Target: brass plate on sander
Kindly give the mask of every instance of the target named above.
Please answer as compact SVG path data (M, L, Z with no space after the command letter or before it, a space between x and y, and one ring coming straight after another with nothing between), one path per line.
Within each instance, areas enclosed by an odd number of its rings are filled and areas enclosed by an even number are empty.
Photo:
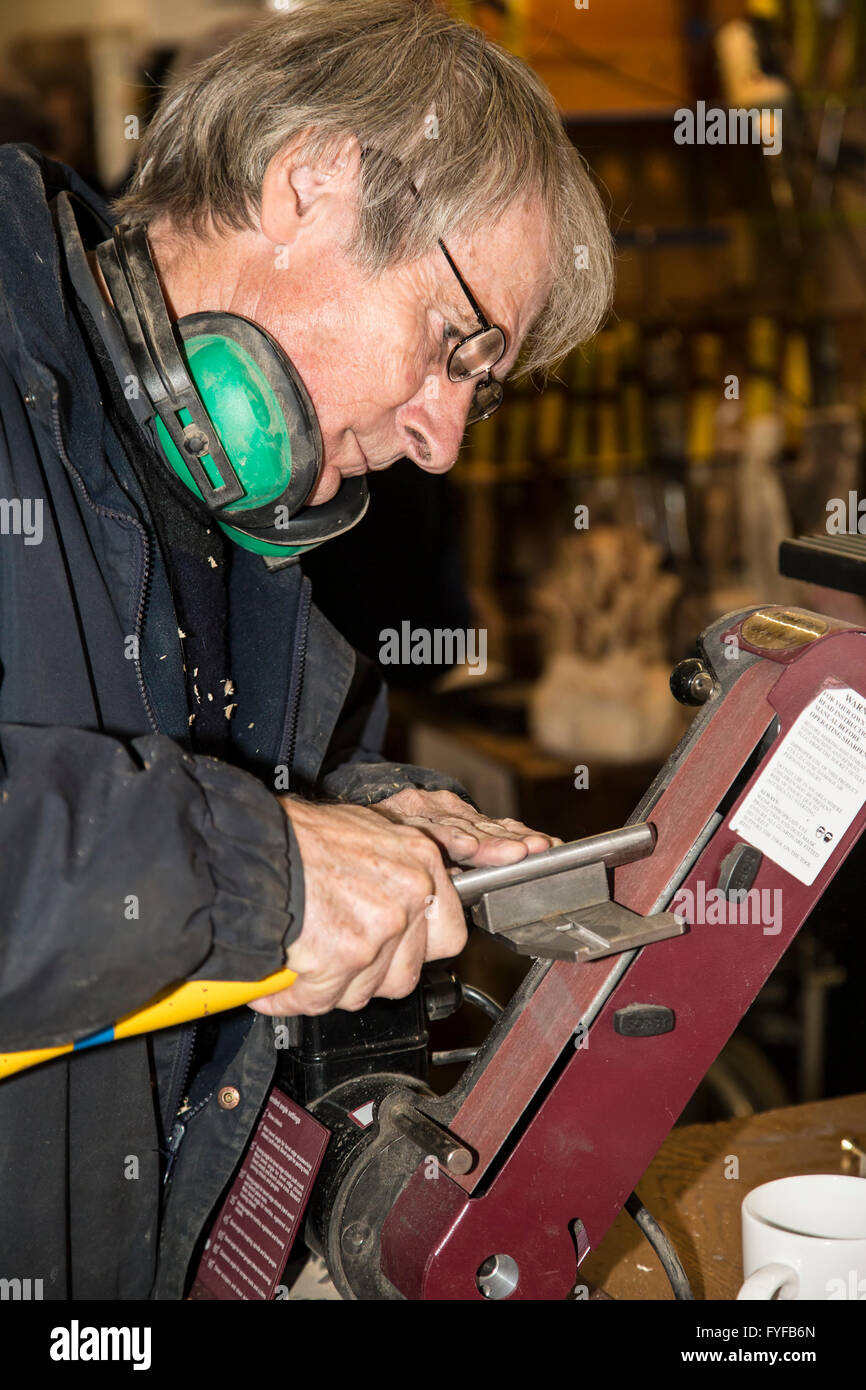
M829 621L810 612L793 608L780 608L759 609L744 621L741 628L741 637L754 647L770 651L789 650L806 644L825 634L830 628Z

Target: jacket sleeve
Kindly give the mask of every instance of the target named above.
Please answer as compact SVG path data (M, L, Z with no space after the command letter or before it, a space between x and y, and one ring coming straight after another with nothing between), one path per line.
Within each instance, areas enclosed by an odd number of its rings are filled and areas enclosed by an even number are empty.
M357 651L355 672L338 722L323 761L316 790L328 799L370 805L410 787L432 790L450 790L474 807L474 802L464 787L455 779L433 770L414 765L387 761L381 753L388 720L387 687L375 663Z
M150 1000L163 989L188 977L254 981L284 967L286 945L299 933L303 918L303 876L295 836L278 800L252 776L218 760L190 755L166 736L147 736L125 742L81 729L0 724L0 850L3 867L0 894L0 1047L11 1050L60 1044L84 1037Z

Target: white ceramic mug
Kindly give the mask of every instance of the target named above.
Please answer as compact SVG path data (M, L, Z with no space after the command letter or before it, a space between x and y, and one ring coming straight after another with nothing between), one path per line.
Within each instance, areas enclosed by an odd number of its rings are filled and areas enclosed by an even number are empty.
M843 1175L821 1174L787 1177L766 1183L750 1192L742 1203L743 1264L745 1279L738 1300L803 1300L866 1299L866 1179Z

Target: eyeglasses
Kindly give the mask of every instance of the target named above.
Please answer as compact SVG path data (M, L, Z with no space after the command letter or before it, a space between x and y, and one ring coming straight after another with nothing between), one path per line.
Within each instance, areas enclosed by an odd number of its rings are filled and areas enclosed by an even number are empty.
M443 242L440 238L438 244L470 305L479 325L478 329L462 338L449 353L447 367L449 379L457 384L485 374L476 386L467 416L467 425L486 419L501 405L503 398L503 385L492 377L492 368L503 358L507 346L505 333L500 326L489 323ZM361 151L362 162L371 157L384 159L399 167L400 161L382 151L366 145ZM416 200L420 202L421 196L413 181L407 177L406 183Z
M447 365L449 379L457 384L485 374L476 386L467 417L467 424L476 423L487 418L498 409L503 399L503 386L492 376L492 369L504 356L506 349L506 335L500 326L489 323L441 238L438 244L470 305L479 324L479 328L461 339L450 352Z

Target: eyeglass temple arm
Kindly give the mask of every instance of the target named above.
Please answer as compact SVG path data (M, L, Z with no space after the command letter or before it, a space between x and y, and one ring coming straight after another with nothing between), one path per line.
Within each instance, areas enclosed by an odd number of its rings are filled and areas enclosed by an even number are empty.
M487 319L457 267L442 239L440 237L438 244L443 253L463 292L470 304L483 329L487 330L493 326Z
M443 241L440 237L438 244L470 305L483 330L488 330L493 326L487 318L461 274ZM421 195L412 179L408 178L407 183L410 190L417 201L421 202ZM375 151L369 147L365 147L360 151L362 160ZM488 375L492 380L492 370L488 368Z

